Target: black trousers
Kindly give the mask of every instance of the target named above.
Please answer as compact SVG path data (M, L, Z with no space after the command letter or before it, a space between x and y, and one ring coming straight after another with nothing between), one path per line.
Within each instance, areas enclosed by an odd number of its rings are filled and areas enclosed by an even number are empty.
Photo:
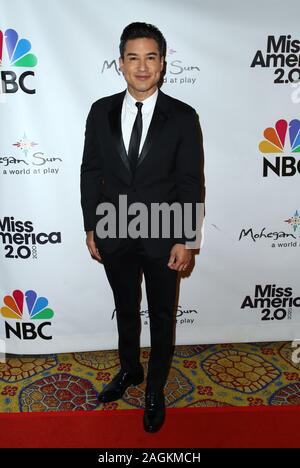
M150 257L145 251L139 239L128 239L127 243L118 250L112 253L100 252L108 280L112 289L115 304L118 332L118 346L121 369L134 372L141 368L140 359L140 335L141 327L140 308L142 273L144 274L150 324L150 333L151 351L148 365L147 384L147 391L157 391L162 390L166 382L171 363L174 346L176 312L175 309L177 297L178 272L170 269L167 265L170 255L158 258Z

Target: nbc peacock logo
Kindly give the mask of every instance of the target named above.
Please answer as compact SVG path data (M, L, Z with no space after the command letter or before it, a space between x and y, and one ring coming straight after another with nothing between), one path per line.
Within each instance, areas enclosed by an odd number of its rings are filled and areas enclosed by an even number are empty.
M31 52L31 43L28 39L20 38L17 31L13 29L7 29L4 33L0 30L0 68L7 67L32 68L37 65L37 57ZM35 94L35 89L29 88L27 84L27 80L29 76L34 76L34 71L28 71L22 72L18 77L16 71L6 70L1 70L2 89L0 91L5 94L16 93L19 89L28 94Z
M12 319L17 320L12 324L5 321L5 334L7 339L10 339L12 335L13 335L20 339L32 340L39 337L47 340L52 339L52 336L46 335L44 331L44 327L52 325L50 321L43 322L37 325L32 322L26 322L22 320L25 318L32 320L48 320L52 319L54 315L54 311L48 307L48 299L45 297L38 296L36 292L32 290L28 290L24 293L20 290L14 290L12 294L5 296L3 300L4 305L0 310L2 316L6 319Z
M263 177L267 177L270 171L278 176L290 177L300 173L300 160L295 157L300 151L300 120L296 119L291 120L288 124L287 120L281 119L276 122L274 127L269 127L265 129L263 135L265 139L259 143L259 150L264 154L272 154L293 153L289 156L277 156L272 161L265 157L263 159Z
M30 53L31 48L31 44L29 40L25 39L19 39L19 36L16 30L12 29L7 29L4 34L0 29L0 64L2 63L3 57L5 51L4 46L4 41L6 45L6 49L10 65L16 67L35 67L37 63L37 58L34 54Z

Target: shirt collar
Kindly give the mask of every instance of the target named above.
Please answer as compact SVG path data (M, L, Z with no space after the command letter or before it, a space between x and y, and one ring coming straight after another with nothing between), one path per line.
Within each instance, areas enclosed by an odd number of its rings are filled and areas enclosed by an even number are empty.
M141 102L143 103L142 110L142 114L148 113L149 112L154 109L156 102L158 94L158 89L156 89L156 91L150 96ZM137 113L137 108L135 104L138 100L136 100L129 92L127 88L125 95L125 104L129 109L135 113Z

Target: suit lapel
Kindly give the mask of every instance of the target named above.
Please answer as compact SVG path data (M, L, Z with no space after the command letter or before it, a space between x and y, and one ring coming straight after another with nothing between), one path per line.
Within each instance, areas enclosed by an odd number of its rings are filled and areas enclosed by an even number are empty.
M124 143L122 135L121 119L122 107L124 96L126 91L121 92L123 93L119 93L116 101L112 109L109 113L109 120L111 131L113 138L117 151L129 173L129 174L133 175L132 174L129 162Z
M150 125L146 137L143 147L138 159L137 166L138 168L148 155L154 142L158 140L160 132L162 131L164 124L168 117L168 103L164 94L159 89L157 99ZM109 122L112 135L117 151L122 161L128 172L132 177L132 173L128 157L124 143L122 133L121 121L122 105L126 90L116 96L116 100L112 108L109 112Z
M149 128L146 137L143 147L138 159L137 164L137 168L144 161L146 157L149 153L154 142L158 140L160 132L162 131L164 124L168 117L168 107L165 101L165 96L159 89L157 99L153 114Z

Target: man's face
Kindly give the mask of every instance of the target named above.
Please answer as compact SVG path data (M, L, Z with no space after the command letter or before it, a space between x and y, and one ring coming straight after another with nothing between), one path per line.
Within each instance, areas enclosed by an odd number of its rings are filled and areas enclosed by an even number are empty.
M120 58L119 63L120 68L128 85L128 89L134 97L145 98L153 93L157 86L164 63L164 58L160 56L157 42L151 38L138 38L136 39L128 40L125 46L124 59Z

